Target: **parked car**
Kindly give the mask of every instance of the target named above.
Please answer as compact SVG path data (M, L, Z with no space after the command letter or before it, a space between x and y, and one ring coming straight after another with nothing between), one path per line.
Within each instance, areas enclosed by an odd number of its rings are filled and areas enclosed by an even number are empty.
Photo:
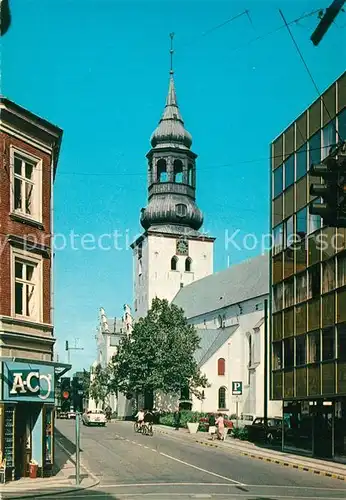
M70 410L67 414L67 418L70 419L76 419L76 412L74 410Z
M282 436L282 418L276 417L272 418L268 418L266 425L263 417L255 419L251 425L247 425L245 426L248 432L248 436L250 441L264 441L273 444L281 440Z
M256 415L252 414L241 414L238 419L238 421L237 422L236 418L232 418L233 426L238 426L238 428L243 428L249 425L253 425L252 424L257 417Z
M101 410L87 410L82 416L82 420L83 424L88 426L95 425L101 426L105 427L107 422L106 416L104 412Z

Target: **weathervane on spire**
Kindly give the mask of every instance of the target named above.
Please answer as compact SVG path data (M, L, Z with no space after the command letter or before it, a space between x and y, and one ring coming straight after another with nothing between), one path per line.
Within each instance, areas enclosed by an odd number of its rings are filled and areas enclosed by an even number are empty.
M174 74L173 65L173 56L174 52L173 45L173 41L175 33L173 32L171 33L170 34L171 43L170 54L170 74L172 75Z

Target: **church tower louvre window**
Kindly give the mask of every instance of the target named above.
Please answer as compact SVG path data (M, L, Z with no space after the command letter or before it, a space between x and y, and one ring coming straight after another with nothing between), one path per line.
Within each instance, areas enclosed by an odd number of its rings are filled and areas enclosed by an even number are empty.
M147 154L147 185L148 199L146 207L141 210L140 221L144 231L131 246L138 260L137 245L142 244L142 280L138 275L134 275L134 294L138 304L137 317L145 316L155 296L172 301L182 287L213 272L213 238L202 233L203 215L196 202L196 181L197 155L192 150L192 136L186 129L178 104L172 62L173 49L171 44L171 69L165 106L160 120L150 139L151 148ZM139 297L147 297L139 303Z

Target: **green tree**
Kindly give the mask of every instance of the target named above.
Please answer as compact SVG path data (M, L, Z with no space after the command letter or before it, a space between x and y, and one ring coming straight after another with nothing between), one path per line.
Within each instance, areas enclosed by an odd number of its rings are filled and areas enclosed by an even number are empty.
M108 365L104 369L99 363L93 371L92 379L90 383L89 392L89 397L93 399L96 403L97 406L101 402L103 406L112 390L110 382L110 369Z
M180 395L181 390L188 387L197 397L201 397L201 389L208 385L206 377L201 374L194 356L195 351L199 346L200 340L196 330L193 326L188 324L182 309L173 304L169 304L167 300L155 298L146 317L135 323L131 336L125 336L119 346L118 352L113 358L111 364L112 382L118 389L129 397L142 393L147 393L160 390L166 394L173 394Z

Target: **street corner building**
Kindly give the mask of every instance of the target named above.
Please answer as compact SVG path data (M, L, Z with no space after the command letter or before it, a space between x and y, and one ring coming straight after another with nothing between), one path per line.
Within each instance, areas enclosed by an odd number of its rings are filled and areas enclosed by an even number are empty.
M62 135L62 130L6 98L0 97L0 141L1 153L0 176L0 396L0 452L2 464L5 468L5 478L9 480L28 475L30 461L36 461L40 475L46 475L52 470L54 458L53 447L55 380L59 371L65 367L53 362L53 348L55 341L53 331L52 306L52 193Z
M283 448L290 450L298 450L311 455L344 460L346 456L346 234L344 229L322 226L320 216L311 213L311 204L317 199L310 195L310 185L320 181L309 174L310 166L321 162L328 156L331 146L346 138L346 73L343 73L331 86L280 135L271 143L271 225L274 243L271 253L271 395L273 399L283 401L284 430L283 435Z

